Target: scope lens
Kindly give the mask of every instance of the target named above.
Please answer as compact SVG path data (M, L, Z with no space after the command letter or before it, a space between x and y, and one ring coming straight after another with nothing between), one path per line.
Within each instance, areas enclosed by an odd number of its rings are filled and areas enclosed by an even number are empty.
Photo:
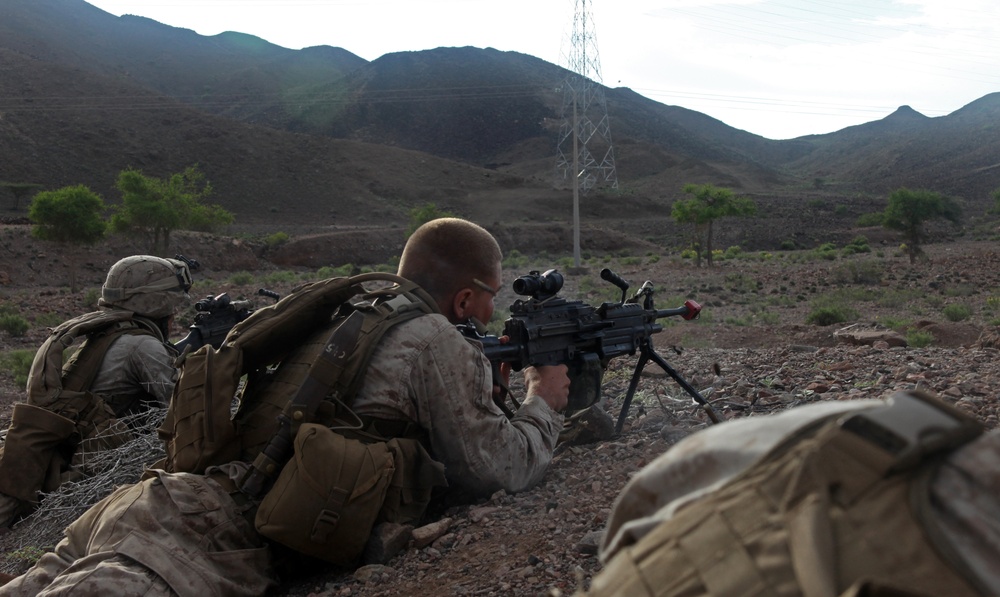
M559 292L563 285L563 275L557 271L553 269L540 274L537 272L532 272L527 275L517 278L513 284L513 289L518 295L549 296L554 295Z

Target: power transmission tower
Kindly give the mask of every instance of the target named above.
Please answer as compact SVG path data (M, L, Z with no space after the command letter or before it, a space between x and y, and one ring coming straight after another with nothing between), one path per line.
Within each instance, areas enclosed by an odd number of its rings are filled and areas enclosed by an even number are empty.
M562 84L563 95L562 118L557 149L556 179L572 182L573 194L574 260L575 267L580 268L579 221L579 195L599 186L617 188L618 184L606 102L602 82L599 57L590 0L576 0L574 14L567 68L570 72Z

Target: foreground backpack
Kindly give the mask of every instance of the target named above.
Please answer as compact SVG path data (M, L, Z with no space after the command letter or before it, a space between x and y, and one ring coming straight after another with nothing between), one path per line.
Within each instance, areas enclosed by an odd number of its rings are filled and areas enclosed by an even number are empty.
M331 327L331 320L346 321L353 312L365 313L363 329L358 331L354 345L345 349L347 360L340 371L328 373L323 382L328 388L323 395L353 396L362 379L361 374L381 336L392 325L422 314L435 312L434 301L414 284L398 276L377 272L349 277L333 278L300 286L275 304L255 311L250 317L234 326L218 350L207 344L184 359L166 418L158 431L168 453L162 467L169 472L203 473L206 468L240 458L244 447L234 415L234 399L238 395L256 397L267 393L254 386L269 386L286 358L318 330ZM305 378L283 384L290 387L279 401L269 396L268 401L283 410ZM397 285L370 292L362 285L367 282L389 282ZM238 408L241 413L258 407L241 400ZM310 422L293 413L295 427ZM270 436L275 429L267 429L263 433Z
M744 471L718 486L711 486L675 508L660 503L666 516L633 521L642 534L635 542L619 546L583 597L640 596L654 597L703 596L817 595L849 597L940 595L957 596L991 594L966 563L961 545L952 544L932 513L929 484L944 457L980 436L983 425L966 413L922 391L902 391L894 394L881 406L826 416L796 430ZM642 492L642 503L656 504L656 493Z
M340 564L349 564L359 553L373 525L379 520L408 521L423 513L432 486L444 484L443 467L431 459L419 441L412 437L349 437L326 428L334 410L349 409L377 343L390 327L421 315L437 312L434 300L412 282L389 274L373 273L325 280L301 286L272 306L260 309L232 329L218 350L208 345L186 356L160 435L165 442L167 456L159 465L168 471L202 473L209 467L237 460L252 462L249 472L238 484L245 495L261 500L255 527L263 535L298 551ZM395 284L370 292L362 285L368 281Z

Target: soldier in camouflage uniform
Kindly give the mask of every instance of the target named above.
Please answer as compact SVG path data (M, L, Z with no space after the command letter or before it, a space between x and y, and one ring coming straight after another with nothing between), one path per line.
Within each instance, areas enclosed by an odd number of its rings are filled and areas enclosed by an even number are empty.
M493 402L492 368L479 347L461 335L454 325L473 318L487 323L493 314L496 291L501 285L501 252L495 240L485 229L464 220L448 218L426 223L410 237L401 257L398 274L421 285L435 300L440 313L420 316L391 328L377 347L352 407L361 416L423 429L431 456L442 464L451 489L474 495L487 495L499 489L518 492L538 482L549 464L564 420L560 412L568 402L569 380L565 365L524 369L527 396L512 420ZM156 471L151 479L115 492L71 524L55 551L44 555L30 571L0 589L0 595L53 594L63 591L82 594L207 595L260 595L277 584L272 546L255 531L253 520L244 516L248 505L231 481L240 478L249 464L242 460L208 470L205 475Z
M176 308L187 300L191 281L187 265L181 261L141 255L124 258L110 267L99 301L100 311L75 318L61 325L39 351L28 380L27 402L16 404L0 458L0 524L8 525L35 507L39 491L52 491L81 464L82 454L112 447L127 435L116 431L116 419L147 409L151 405L166 407L178 375L173 363L177 355L166 339ZM94 320L96 329L68 363L60 369L62 347L56 332ZM46 355L55 353L58 362L47 369ZM70 388L73 378L80 387Z
M632 478L615 503L599 554L606 567L594 579L586 597L756 596L857 597L865 595L891 597L1000 595L1000 431L984 433L977 421L927 394L905 390L886 399L817 403L772 416L743 419L708 428L684 439Z

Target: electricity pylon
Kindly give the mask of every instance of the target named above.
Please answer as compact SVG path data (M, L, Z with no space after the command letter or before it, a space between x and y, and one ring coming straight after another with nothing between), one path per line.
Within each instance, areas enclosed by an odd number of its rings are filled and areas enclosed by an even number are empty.
M574 267L580 267L579 219L579 196L598 186L617 188L618 184L605 95L603 89L597 45L590 0L576 0L567 66L569 72L562 85L563 97L562 118L557 149L556 179L572 182L573 194Z

